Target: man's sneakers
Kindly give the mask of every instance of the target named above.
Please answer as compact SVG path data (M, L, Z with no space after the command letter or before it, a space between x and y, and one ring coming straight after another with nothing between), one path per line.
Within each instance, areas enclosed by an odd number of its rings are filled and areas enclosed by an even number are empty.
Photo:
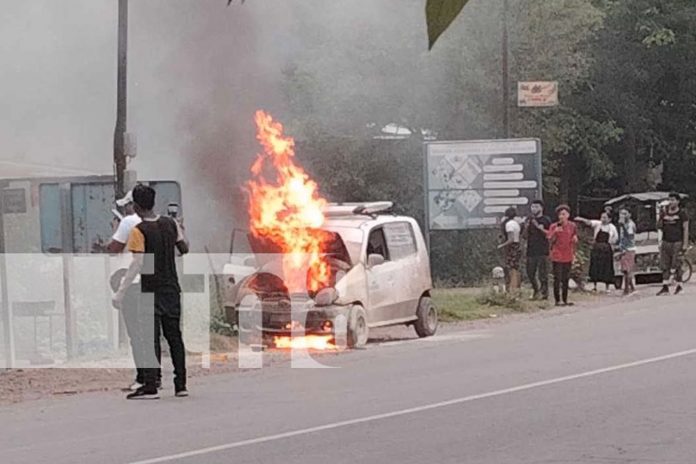
M669 286L667 285L663 285L662 289L657 293L657 296L662 296L671 294L670 293Z
M155 388L149 388L137 382L132 385L133 391L126 396L126 399L131 400L155 400L160 398L159 391L162 389L161 380L158 380ZM189 396L188 390L184 387L175 386L175 397L181 398Z
M135 381L126 389L127 391L134 392L143 387L144 385L141 383L137 381Z
M156 400L160 398L159 393L156 389L152 390L149 390L144 387L140 387L135 391L127 395L125 399L132 400Z
M136 380L130 386L123 390L123 391L127 391L134 392L143 387L144 387L144 384ZM157 390L161 390L162 388L162 383L160 378L156 383Z
M677 285L675 292L675 295L677 295L681 293L682 293L683 289L682 285Z

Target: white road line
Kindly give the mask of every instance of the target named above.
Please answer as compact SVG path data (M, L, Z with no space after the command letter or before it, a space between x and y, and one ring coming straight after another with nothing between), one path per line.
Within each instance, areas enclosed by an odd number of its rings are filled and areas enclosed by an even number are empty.
M144 460L128 463L131 464L154 464L184 459L237 448L280 440L360 424L413 414L459 404L500 396L599 375L665 361L696 354L696 348L666 355L608 367L553 379L526 384L515 387L494 391L406 409L333 423L240 441Z

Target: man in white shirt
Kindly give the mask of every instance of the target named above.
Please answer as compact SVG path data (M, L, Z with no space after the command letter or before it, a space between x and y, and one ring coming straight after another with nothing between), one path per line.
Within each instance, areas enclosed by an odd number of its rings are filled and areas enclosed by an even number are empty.
M124 210L126 214L121 220L107 247L107 252L113 254L120 254L125 250L131 231L141 222L141 218L134 211L132 191L128 191L123 198L116 200L116 205ZM142 337L139 333L140 328L138 322L139 298L139 282L135 281L129 288L121 306L121 310L134 357L138 356L141 350L139 341ZM144 374L143 369L137 369L136 380L129 386L129 390L135 391L144 385ZM112 277L112 286L117 290L125 273L126 269L118 269ZM142 365L138 359L134 359L136 366ZM129 267L126 263L124 268Z
M116 254L123 252L126 246L130 232L135 226L141 222L141 218L135 213L133 205L132 191L129 191L124 197L116 201L117 205L125 210L126 216L121 219L117 228L110 242L107 246L107 250L109 253Z

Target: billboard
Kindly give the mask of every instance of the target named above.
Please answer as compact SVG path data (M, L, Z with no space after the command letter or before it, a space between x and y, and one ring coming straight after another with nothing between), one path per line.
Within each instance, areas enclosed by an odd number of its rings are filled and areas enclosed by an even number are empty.
M454 230L495 227L499 224L506 209L512 206L516 207L520 216L528 215L531 201L541 197L542 181L541 158L541 142L537 138L508 140L434 142L425 144L426 194L426 211L430 230Z
M518 107L551 107L558 106L559 102L558 87L558 82L554 81L536 81L532 82L518 82Z

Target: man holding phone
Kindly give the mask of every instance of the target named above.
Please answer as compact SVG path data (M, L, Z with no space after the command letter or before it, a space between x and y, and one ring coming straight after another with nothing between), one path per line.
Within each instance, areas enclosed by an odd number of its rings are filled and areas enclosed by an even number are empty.
M126 397L130 399L158 399L157 376L160 369L160 361L157 356L160 351L160 332L163 334L169 345L175 374L174 383L176 397L187 397L185 351L180 327L181 311L181 289L179 284L175 261L175 250L184 255L189 251L188 243L178 222L170 217L157 215L153 210L155 203L155 192L150 186L138 185L133 190L134 209L143 221L133 228L128 239L127 249L133 254L133 260L113 300L115 306L121 307L126 292L135 277L145 267L146 271L141 276L141 290L143 294L150 294L150 298L140 306L139 325L146 332L141 354L144 385Z

